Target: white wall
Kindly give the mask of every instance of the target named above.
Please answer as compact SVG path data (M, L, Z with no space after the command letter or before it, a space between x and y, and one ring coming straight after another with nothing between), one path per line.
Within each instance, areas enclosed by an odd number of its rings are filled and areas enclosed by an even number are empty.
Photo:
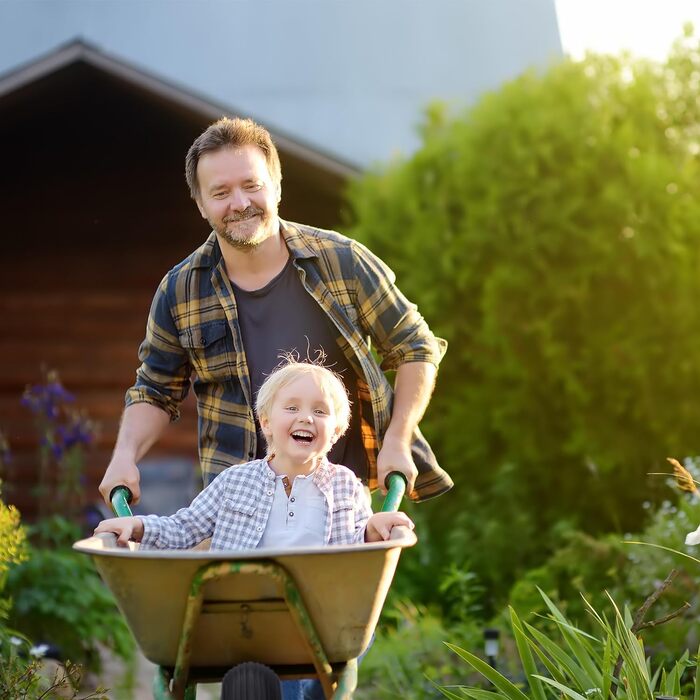
M562 55L553 0L212 0L0 0L0 73L7 72L78 37L119 58L215 101L257 118L281 132L359 166L413 150L417 144L415 129L425 105L436 97L458 106L533 65L542 66Z

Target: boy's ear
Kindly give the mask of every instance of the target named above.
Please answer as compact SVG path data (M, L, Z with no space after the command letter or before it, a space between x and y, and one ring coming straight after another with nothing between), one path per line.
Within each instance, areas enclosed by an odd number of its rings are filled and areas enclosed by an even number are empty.
M265 416L260 416L259 419L260 425L263 433L268 440L268 442L271 435L269 424L269 419Z

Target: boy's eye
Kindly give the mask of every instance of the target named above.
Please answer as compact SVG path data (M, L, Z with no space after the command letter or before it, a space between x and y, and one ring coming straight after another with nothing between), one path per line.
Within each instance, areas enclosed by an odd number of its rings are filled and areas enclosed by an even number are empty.
M286 410L292 411L296 411L297 409L298 408L294 405L290 405L286 407Z
M315 412L316 414L321 415L328 415L328 411L327 411L323 409L316 409Z

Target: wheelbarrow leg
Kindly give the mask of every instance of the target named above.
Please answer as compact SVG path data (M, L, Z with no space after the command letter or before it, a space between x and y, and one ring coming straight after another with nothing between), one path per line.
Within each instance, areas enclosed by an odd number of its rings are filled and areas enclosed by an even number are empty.
M170 691L170 685L172 677L170 673L159 666L153 680L152 688L154 700L174 700L176 696ZM184 700L196 700L196 683L191 683L186 686L184 690Z
M348 661L342 671L338 676L337 683L333 696L333 700L351 700L357 687L358 669L357 659L353 659Z

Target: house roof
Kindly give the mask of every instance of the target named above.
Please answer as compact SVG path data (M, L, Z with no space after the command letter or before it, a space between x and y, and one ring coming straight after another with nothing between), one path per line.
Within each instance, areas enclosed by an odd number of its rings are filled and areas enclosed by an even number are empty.
M0 101L14 93L75 64L86 64L127 84L149 93L153 96L214 121L222 116L242 116L240 111L231 106L213 102L183 87L162 79L102 51L83 40L76 39L26 64L0 76ZM273 129L269 129L279 150L332 175L345 179L357 174L358 168L339 159L325 154L319 150L292 138Z

